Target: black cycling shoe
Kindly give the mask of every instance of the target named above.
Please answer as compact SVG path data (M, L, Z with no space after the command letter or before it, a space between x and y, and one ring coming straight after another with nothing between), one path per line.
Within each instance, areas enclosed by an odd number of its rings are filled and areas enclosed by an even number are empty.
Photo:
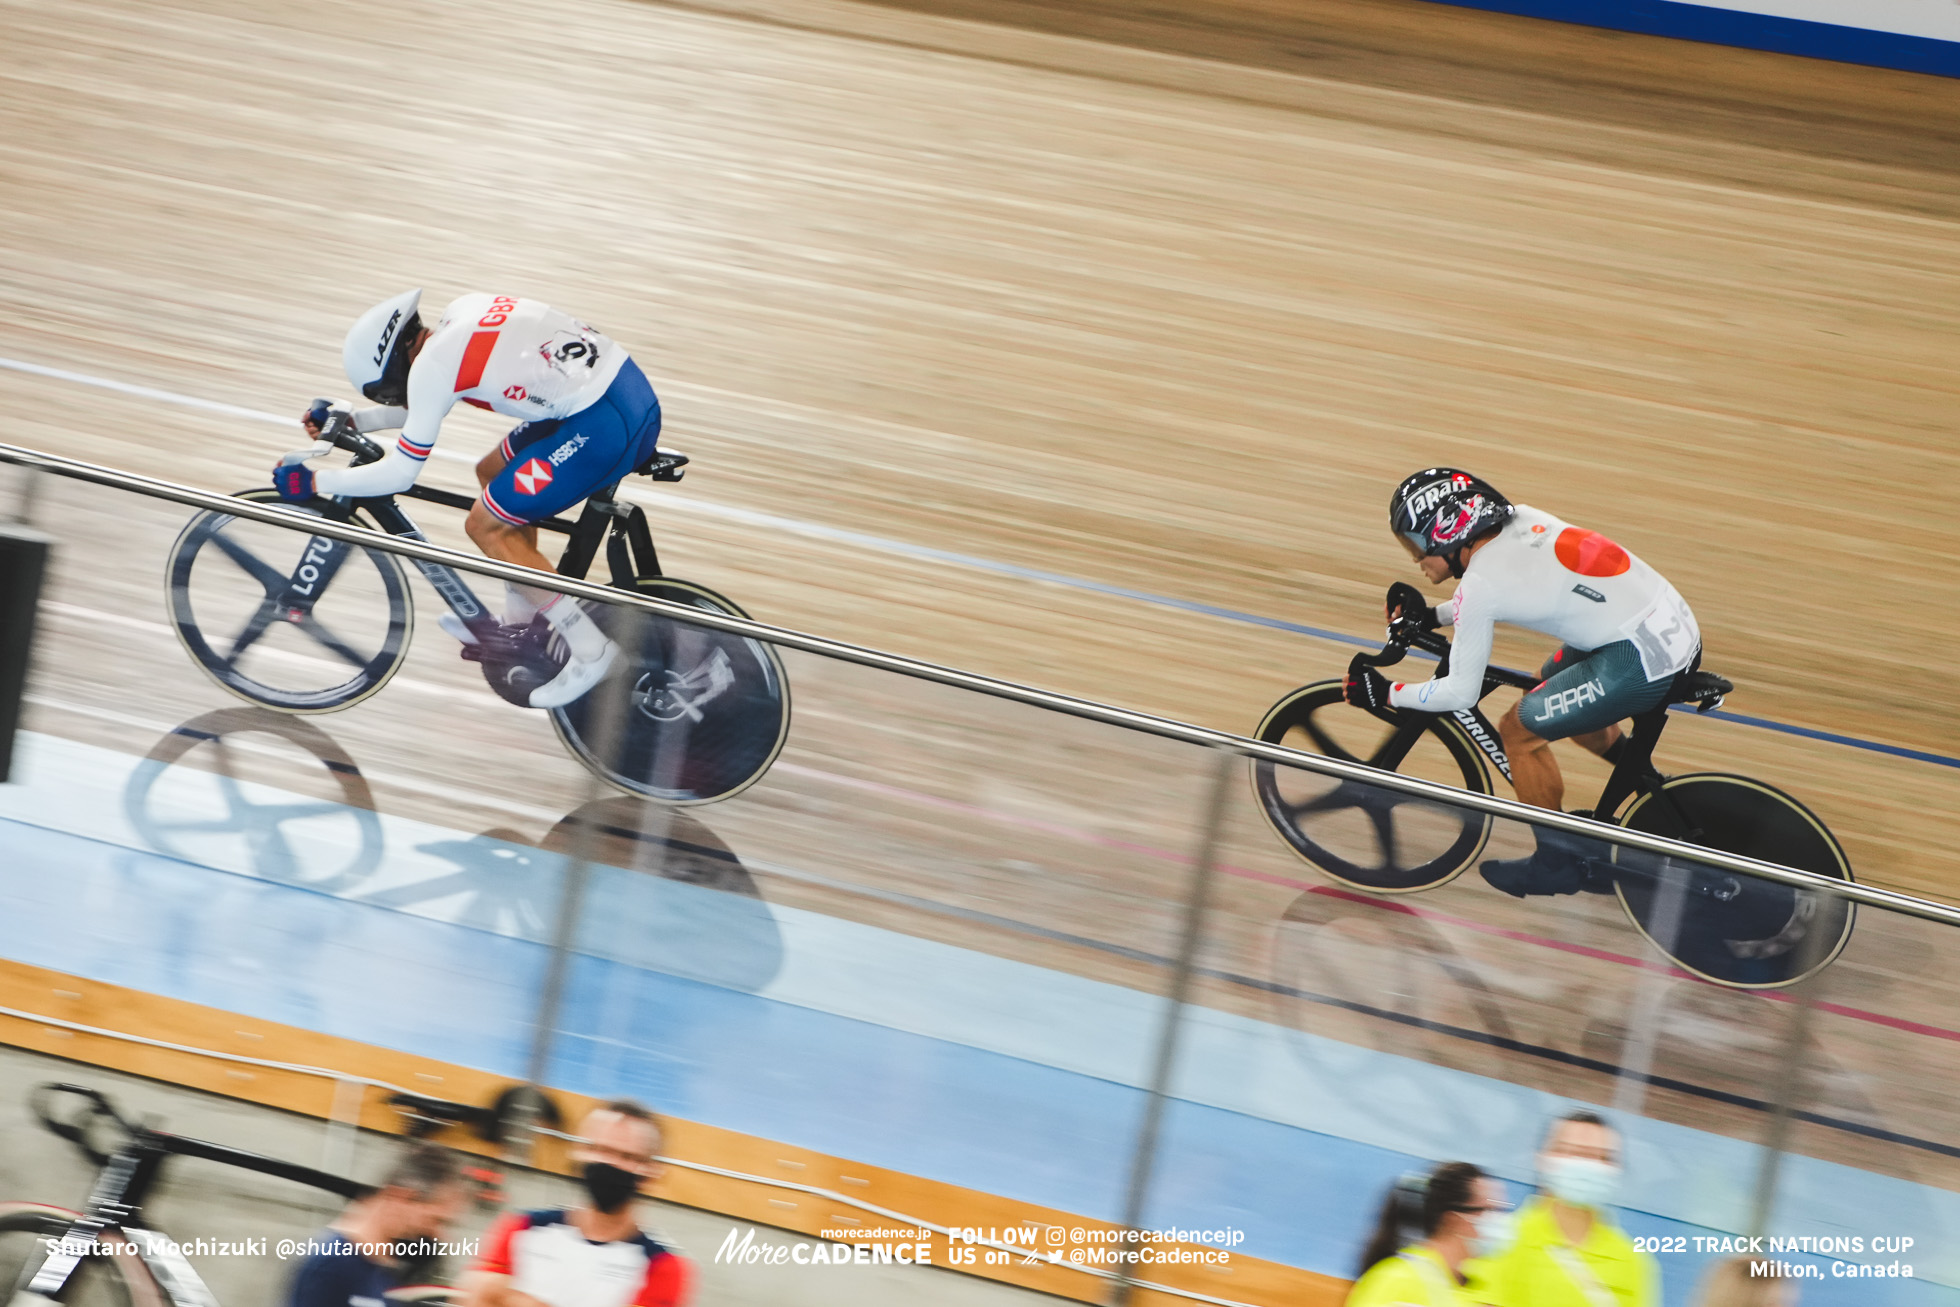
M1599 842L1552 829L1535 828L1538 847L1529 858L1484 861L1479 870L1483 878L1495 888L1516 898L1573 894L1580 892L1611 893L1611 874L1598 867L1597 858L1603 847ZM1603 880L1603 888L1595 883Z

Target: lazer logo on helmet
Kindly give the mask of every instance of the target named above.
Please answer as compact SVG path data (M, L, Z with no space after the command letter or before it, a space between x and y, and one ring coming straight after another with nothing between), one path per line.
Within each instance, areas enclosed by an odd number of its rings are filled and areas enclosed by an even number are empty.
M397 308L391 315L382 333L373 358L373 363L378 366L382 364L388 353L398 328L402 320L402 312Z

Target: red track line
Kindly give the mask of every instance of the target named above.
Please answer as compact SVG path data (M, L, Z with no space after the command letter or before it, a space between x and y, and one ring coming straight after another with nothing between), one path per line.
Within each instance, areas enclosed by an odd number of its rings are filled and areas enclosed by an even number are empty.
M1221 862L1217 870L1239 878L1283 886L1540 947L1702 983L1710 983L1677 968L1654 961L1476 921L1402 901L1390 901L1340 887L1305 881ZM1193 863L1190 855L1105 835L1056 822L1019 815L875 781L848 776L793 763L779 762L775 769L937 809L986 818L999 823L1185 865ZM1960 1041L1960 1031L1835 1003L1820 1001L1814 1005L1821 1011L1926 1037ZM1760 997L1779 1002L1794 1002L1793 996L1775 991L1755 991Z

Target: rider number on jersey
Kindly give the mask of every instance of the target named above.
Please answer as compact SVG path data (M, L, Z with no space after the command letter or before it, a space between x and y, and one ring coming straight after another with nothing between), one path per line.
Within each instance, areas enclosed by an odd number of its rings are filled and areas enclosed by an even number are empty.
M1678 672L1688 667L1701 643L1698 627L1692 613L1678 592L1668 586L1649 611L1631 626L1627 634L1637 648L1646 677L1650 682Z

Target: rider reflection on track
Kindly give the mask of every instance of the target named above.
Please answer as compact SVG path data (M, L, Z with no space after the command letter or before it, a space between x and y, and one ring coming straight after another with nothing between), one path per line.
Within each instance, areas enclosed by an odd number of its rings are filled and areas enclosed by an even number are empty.
M401 430L385 457L365 465L312 472L303 461L325 451L319 447L287 455L273 471L280 497L300 503L317 495L362 498L398 494L413 485L433 448L446 414L461 401L520 421L476 467L481 493L464 524L471 539L488 557L550 573L555 570L538 548L536 522L551 517L623 477L655 454L662 421L659 401L641 369L612 340L583 322L534 300L470 293L451 302L431 329L417 313L421 292L414 289L372 307L347 332L342 355L348 378L376 406L347 413L357 431ZM570 657L553 679L531 692L529 706L556 709L579 699L602 681L622 652L578 602L545 588L510 585L503 621L518 634L541 617L562 640ZM334 412L321 401L302 418L302 427L317 440ZM451 613L438 624L467 645L477 638Z
M1430 609L1406 583L1390 587L1387 618L1454 628L1447 674L1425 682L1388 684L1362 654L1349 667L1347 698L1360 706L1444 713L1468 710L1482 697L1497 622L1514 623L1562 641L1540 669L1541 681L1499 720L1499 729L1521 802L1560 811L1565 787L1550 742L1570 738L1610 762L1624 745L1620 722L1662 703L1677 674L1697 664L1701 640L1694 616L1677 591L1653 568L1609 539L1526 505L1514 505L1490 485L1457 469L1431 468L1404 479L1391 498L1391 527L1432 586L1454 577L1459 583L1449 602ZM1531 858L1485 862L1481 872L1492 885L1516 897L1611 888L1586 862L1602 855L1603 845L1561 832L1535 827L1538 845Z

